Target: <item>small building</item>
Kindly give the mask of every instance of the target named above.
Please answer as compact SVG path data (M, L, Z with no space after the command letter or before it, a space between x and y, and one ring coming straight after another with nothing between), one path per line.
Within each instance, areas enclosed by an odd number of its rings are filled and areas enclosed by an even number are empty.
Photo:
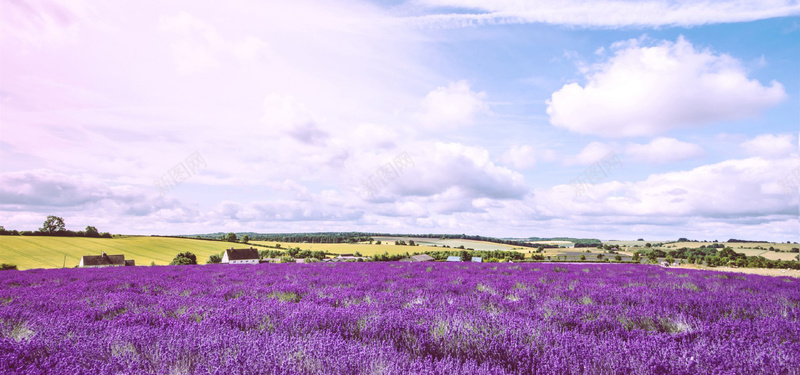
M226 250L220 263L229 264L259 264L260 258L257 249L251 247L247 249L235 249L232 247Z
M461 257L459 256L448 256L446 260L448 262L461 262Z
M115 267L124 266L134 266L135 264L134 260L125 260L124 255L108 255L103 251L102 254L98 256L94 256L90 255L82 257L78 267L85 268Z
M423 262L434 261L435 259L429 255L425 254L419 254L421 255L416 255L401 259L400 261L405 262Z
M476 262L481 263L482 261L482 257L472 257L471 261L474 262Z

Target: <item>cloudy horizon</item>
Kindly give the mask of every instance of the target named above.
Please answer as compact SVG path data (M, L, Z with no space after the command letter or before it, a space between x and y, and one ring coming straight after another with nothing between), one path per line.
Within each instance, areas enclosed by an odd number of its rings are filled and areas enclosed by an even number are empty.
M525 2L456 0L239 2L234 6L209 1L153 2L52 1L3 3L0 21L0 224L8 229L34 230L50 215L64 217L68 229L80 230L89 224L109 233L170 235L221 232L314 232L445 233L505 237L587 237L604 239L743 239L782 242L800 240L800 150L799 1L677 1Z

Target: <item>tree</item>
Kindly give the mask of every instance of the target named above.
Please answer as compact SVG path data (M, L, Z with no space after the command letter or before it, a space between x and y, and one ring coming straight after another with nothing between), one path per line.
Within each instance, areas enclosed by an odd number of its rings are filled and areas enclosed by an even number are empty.
M250 239L249 235L244 235L241 240L242 243L247 243L251 240Z
M40 228L40 231L49 234L54 234L58 232L62 232L65 231L65 224L63 218L51 215L44 221L42 228Z
M180 253L171 261L170 265L196 265L197 263L196 257L193 253L186 251L188 252Z
M580 259L581 261L585 261L586 260L586 256L583 254L581 254Z
M214 254L210 256L207 261L208 264L216 264L221 263L222 258L218 255Z
M381 245L382 242L380 240L376 240L375 244L377 245Z
M636 254L635 252L632 258L633 261L638 262L639 262L641 258L640 259L640 255L637 251Z
M232 233L228 233L225 237L225 241L230 242L237 242L237 238L236 234L231 232Z
M93 226L87 226L85 230L85 236L88 237L99 237L100 235L99 231Z
M409 241L408 245L411 246L415 246L415 242L413 240L409 240Z
M666 262L670 264L673 264L675 260L672 256L668 255L666 258Z
M615 257L615 261L619 261L618 262L622 261L622 257L620 255L616 255Z
M650 248L652 247L652 244L651 243L647 243L646 242L645 247Z
M597 254L597 259L603 259L603 254Z

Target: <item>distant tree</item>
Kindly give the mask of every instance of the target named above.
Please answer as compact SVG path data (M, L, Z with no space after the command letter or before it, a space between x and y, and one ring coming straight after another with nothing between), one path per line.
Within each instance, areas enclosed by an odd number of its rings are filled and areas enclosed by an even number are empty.
M13 264L2 263L1 265L0 263L0 271L11 270L17 270L17 266Z
M580 259L581 261L585 261L586 260L586 256L583 254L581 254Z
M645 247L650 248L652 247L652 244L651 243L647 243L646 242Z
M601 254L597 254L597 259L603 259L603 256L605 255Z
M637 251L636 254L635 252L632 258L633 261L638 262L639 262L641 258L640 259L640 255Z
M103 238L112 238L112 235L108 232L104 232L100 234L100 237Z
M643 238L639 238L639 239L636 240L638 241L644 241L644 239Z
M93 226L87 226L85 230L85 236L88 237L98 237L101 235L100 234L97 229Z
M666 258L666 262L670 263L668 264L673 264L675 260L672 256L668 255Z
M381 245L383 243L379 240L376 240L375 244L377 245Z
M244 235L241 240L242 243L247 243L251 240L250 239L249 235Z
M237 242L237 237L235 233L231 232L232 233L228 233L225 237L225 241L230 242Z
M213 254L208 258L207 263L212 264L214 264L221 263L222 259L219 255Z
M196 265L197 263L196 257L193 253L189 252L185 252L183 253L179 253L172 261L169 265Z
M39 228L41 232L49 234L53 234L65 231L65 224L63 218L51 215L46 218L43 224L42 228Z
M411 246L415 246L415 242L413 240L409 240L408 245Z
M281 248L281 244L280 243L276 243L275 246L277 248Z
M620 255L616 255L615 258L615 260L619 262L620 261L622 261L622 257Z

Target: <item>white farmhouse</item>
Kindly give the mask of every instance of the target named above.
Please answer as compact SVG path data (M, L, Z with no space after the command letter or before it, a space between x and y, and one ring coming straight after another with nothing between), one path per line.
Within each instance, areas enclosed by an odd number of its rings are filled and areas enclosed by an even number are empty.
M251 247L247 249L235 249L232 247L226 250L220 263L231 264L259 264L259 255L257 249Z

